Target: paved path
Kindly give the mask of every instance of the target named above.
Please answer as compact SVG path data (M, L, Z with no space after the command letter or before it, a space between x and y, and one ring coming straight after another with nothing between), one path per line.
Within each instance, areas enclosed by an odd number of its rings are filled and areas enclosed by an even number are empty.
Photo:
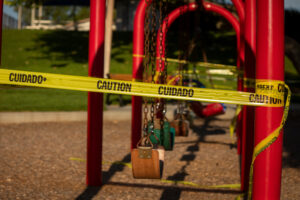
M0 124L23 123L30 123L53 122L72 122L87 121L87 111L80 111L58 112L30 112L26 111L24 112L0 112ZM115 120L120 121L131 119L131 105L123 106L125 107L120 107L116 105L112 105L110 106L106 106L106 111L104 111L104 120L108 120L111 121ZM168 109L167 116L168 119L173 119L173 113L176 108L176 105L168 105ZM226 105L231 108L233 108L236 106L230 105ZM227 112L231 112L230 108Z
M81 111L59 112L30 112L26 111L28 112L0 112L0 124L21 123L29 123L52 122L67 122L86 121L87 119L87 112L85 111ZM107 120L127 120L132 117L131 116L131 106L120 107L118 106L107 106L107 110L105 111L104 112L104 118Z

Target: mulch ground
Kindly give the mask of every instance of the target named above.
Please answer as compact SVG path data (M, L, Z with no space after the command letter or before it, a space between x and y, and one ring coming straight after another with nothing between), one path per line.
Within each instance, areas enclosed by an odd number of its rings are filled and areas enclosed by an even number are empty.
M129 199L204 199L217 200L235 199L240 193L238 189L217 189L199 188L185 185L170 183L164 183L158 180L137 180L132 178L131 168L123 165L104 164L102 168L104 185L100 187L86 187L85 181L86 165L86 122L62 123L39 123L0 125L0 199ZM163 179L182 180L204 185L236 184L240 182L239 169L239 160L236 147L232 146L228 128L232 116L222 116L217 118L207 119L196 119L188 137L176 138L174 151L165 152L165 165ZM300 173L299 138L297 131L300 127L300 123L295 122L299 115L292 113L286 128L283 158L282 186L281 199L300 199ZM130 162L130 121L104 121L103 161L115 161ZM75 160L70 158L79 158L84 160Z

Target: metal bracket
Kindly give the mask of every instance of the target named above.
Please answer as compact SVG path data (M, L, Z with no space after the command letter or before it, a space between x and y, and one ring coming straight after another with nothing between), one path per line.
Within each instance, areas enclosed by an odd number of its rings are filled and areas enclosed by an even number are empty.
M144 159L151 159L152 157L152 147L146 147L140 146L142 147L138 147L139 157L139 158Z

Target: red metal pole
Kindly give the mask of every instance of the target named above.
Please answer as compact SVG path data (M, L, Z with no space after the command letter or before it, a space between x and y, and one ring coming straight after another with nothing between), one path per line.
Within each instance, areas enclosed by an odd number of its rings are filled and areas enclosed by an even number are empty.
M102 169L102 140L103 108L103 94L90 92L88 94L88 110L87 133L87 172L86 181L87 185L92 186L100 186L102 183L101 171ZM90 0L90 22L89 45L89 76L103 78L104 60L104 44L105 22L105 0Z
M143 79L143 59L142 55L144 55L144 28L145 10L147 5L145 0L141 0L138 5L134 19L133 40L133 65L132 72L133 80L140 81ZM131 132L131 149L135 148L141 136L142 118L142 97L134 96L132 96L132 109Z
M257 0L257 34L256 75L256 79L277 80L284 81L284 0ZM258 155L254 164L253 195L253 200L266 199L279 200L280 198L281 175L282 161L282 133L275 142L268 148ZM265 138L274 130L279 126L283 113L283 108L277 108L257 107L255 113L255 145Z
M245 13L244 2L241 0L232 0L232 1L234 5L237 10L237 12L239 17L240 33L239 37L240 45L238 51L238 61L237 65L238 69L243 68L244 64L245 55L244 52L245 49L244 44L244 27ZM242 86L243 84L242 79L239 79L238 82L238 90L240 91L242 90Z
M1 60L2 56L2 22L3 18L2 20L3 14L3 0L0 0L0 65L1 67L1 63L2 59Z
M242 70L244 65L244 47L245 49L244 42L244 23L245 15L244 2L241 0L232 0L232 1L237 11L239 17L240 25L241 32L240 30L239 41L240 45L238 47L238 52L237 69ZM242 110L237 119L237 124L236 133L238 138L237 141L238 154L241 154L242 144L243 130L242 126L243 116L242 114L243 110ZM237 90L240 91L244 90L243 89L243 80L239 75L238 77ZM243 156L244 155L240 156L243 157ZM243 169L240 170L243 171Z
M243 109L242 139L241 152L242 155L241 160L241 191L248 191L249 178L249 174L253 151L254 141L254 114L255 108L250 106L244 106ZM255 79L255 75L256 43L256 0L245 0L245 21L244 25L245 29L244 28L245 44L245 53L244 74L244 79ZM255 92L255 88L247 86L243 88L243 91L248 92Z

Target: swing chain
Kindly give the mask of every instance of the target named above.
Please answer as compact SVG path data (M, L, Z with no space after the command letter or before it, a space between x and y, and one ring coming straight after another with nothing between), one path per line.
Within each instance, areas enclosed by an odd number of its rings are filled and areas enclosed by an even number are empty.
M151 122L153 125L154 121L154 102L152 102L151 107L150 115L151 119Z
M151 13L152 17L151 20L151 73L152 77L151 81L153 85L155 83L156 65L156 28L157 26L156 21L157 17L156 10L156 1L153 1L151 5ZM150 116L151 118L151 124L154 124L154 99L152 99L151 106Z
M160 27L159 36L159 83L162 84L162 72L163 74L162 69L162 65L163 57L162 59L163 51L163 43L162 45L163 39L163 28L162 24L163 25L162 21L163 17L163 9L162 11L163 6L163 2L161 0L159 3L159 16L160 14L159 23Z
M144 30L145 40L145 47L144 45L145 56L143 64L144 68L144 76L143 78L146 83L148 80L148 73L150 61L149 51L150 49L150 43L149 39L150 35L150 21L149 17L150 11L150 1L148 0L146 0L147 8L146 6L145 26ZM148 135L148 101L146 97L144 99L144 115L143 132L142 137L147 137Z
M147 6L146 8L145 25L144 33L145 37L145 45L144 49L145 53L144 63L144 81L147 82L148 78L148 74L150 59L149 57L150 43L149 39L150 35L150 22L149 18L150 10L149 0L146 0Z
M145 101L144 110L144 116L143 131L143 137L146 137L147 136L148 122L147 116L148 114L148 108L147 101Z
M166 83L167 81L167 74L168 60L166 59L167 57L167 50L166 52L167 47L167 43L168 42L164 41L165 45L164 52L164 70L163 75L164 75L163 79ZM167 34L168 30L168 15L164 16L161 16L162 19L167 18L165 19L166 25L165 31ZM164 5L163 6L163 12L166 13L167 13L168 0L166 0ZM161 42L163 39L162 37ZM163 38L163 35L162 36Z
M164 45L165 45L164 52L164 62L163 79L165 85L167 82L167 71L168 67L167 54L167 43L165 38ZM168 31L168 16L167 14L163 15L163 13L169 13L167 12L168 0L166 0L163 5L163 10L161 18L165 20L166 27L165 30L165 35ZM166 115L167 109L166 102L163 102L163 106L162 111L163 109L162 113L163 117L161 121L161 126L163 129L164 121L164 120L168 120L166 119ZM163 39L162 37L161 42ZM163 33L162 36L163 38Z
M156 71L156 38L156 25L157 27L156 20L157 16L156 15L156 8L155 10L156 5L156 1L152 1L154 2L151 5L151 16L152 14L151 23L151 56L151 63L152 71L151 69L152 75L152 83L156 82L154 80L154 79Z

